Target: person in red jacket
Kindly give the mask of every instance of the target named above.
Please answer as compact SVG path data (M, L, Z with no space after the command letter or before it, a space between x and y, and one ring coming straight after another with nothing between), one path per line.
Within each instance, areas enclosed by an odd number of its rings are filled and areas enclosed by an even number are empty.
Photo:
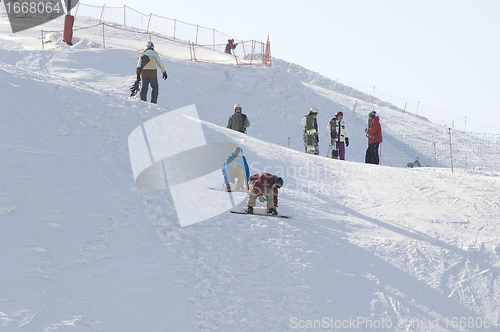
M365 133L369 134L369 145L366 154L365 159L365 163L379 164L379 155L378 148L379 150L379 145L382 141L382 134L380 122L379 117L377 116L375 111L369 112L370 124L369 129L365 129Z
M229 39L227 44L226 45L225 49L225 53L230 54L233 49L235 49L238 44L239 43L234 43L234 39Z
M276 209L278 205L278 189L283 186L283 178L265 172L263 173L254 174L249 177L249 195L247 203L246 213L253 213L253 209L256 203L256 198L259 197L262 202L265 196L267 208L267 213L274 215L278 214Z

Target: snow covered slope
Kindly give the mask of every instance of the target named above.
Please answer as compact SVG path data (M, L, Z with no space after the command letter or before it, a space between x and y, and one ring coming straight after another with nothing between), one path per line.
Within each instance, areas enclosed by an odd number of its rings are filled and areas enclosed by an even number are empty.
M57 43L55 49L39 50L38 30L12 34L4 21L0 25L0 170L0 331L285 331L308 328L312 330L479 331L481 325L498 322L500 296L499 267L500 241L498 229L500 179L496 173L463 172L440 168L407 169L362 164L366 142L363 130L371 105L359 98L357 110L352 114L354 98L329 90L327 84L303 80L304 76L282 61L272 68L189 63L175 60L175 56L164 60L170 79L160 82L159 105L151 105L128 97L138 53L117 47L104 50L91 48L92 38L72 49ZM128 134L136 127L162 113L195 103L208 141L234 141L242 147L253 172L266 171L283 176L286 187L280 190L279 212L295 216L291 219L225 214L192 226L180 228L169 191L141 190L134 184L127 147ZM344 110L352 139L345 162L303 154L300 119L312 105L320 109L321 155L327 154L326 123L337 110ZM410 127L424 135L442 128L381 105L385 138L384 153L397 153L398 134ZM235 103L241 103L251 122L247 136L224 128Z

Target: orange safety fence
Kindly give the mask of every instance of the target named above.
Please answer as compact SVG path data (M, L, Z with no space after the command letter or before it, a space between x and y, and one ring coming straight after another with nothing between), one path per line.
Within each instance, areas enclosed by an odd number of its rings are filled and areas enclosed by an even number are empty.
M246 65L258 65L271 66L271 54L269 36L266 43L253 40L245 41L232 37L217 30L196 25L152 14L146 15L126 6L120 7L97 6L87 5L80 2L77 6L75 12L75 23L74 34L78 39L78 31L85 29L95 29L99 27L99 33L94 32L91 36L96 38L93 42L102 41L102 48L106 47L106 34L113 34L113 29L118 29L130 33L130 43L117 43L115 39L113 47L120 47L137 50L144 47L144 35L148 36L150 41L169 43L169 46L178 45L173 55L168 53L168 57L197 62L212 62L233 63L239 66ZM224 54L225 47L228 39L234 39L238 46L234 49L232 55ZM42 31L42 47L44 43L44 33L57 33L62 31ZM93 18L93 23L87 18ZM181 49L181 45L188 46ZM97 25L94 20L98 20Z

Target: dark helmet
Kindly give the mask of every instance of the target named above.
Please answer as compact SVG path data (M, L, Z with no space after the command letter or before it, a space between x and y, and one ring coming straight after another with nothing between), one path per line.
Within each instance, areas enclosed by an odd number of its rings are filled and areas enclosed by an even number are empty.
M335 118L338 119L338 116L342 116L343 118L343 113L344 112L340 111L335 114Z
M283 185L283 179L280 177L276 177L273 182L273 183L277 188L281 188Z

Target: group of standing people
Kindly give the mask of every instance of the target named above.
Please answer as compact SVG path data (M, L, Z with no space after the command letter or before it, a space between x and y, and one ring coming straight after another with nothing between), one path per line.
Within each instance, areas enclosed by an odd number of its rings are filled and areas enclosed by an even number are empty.
M336 113L327 125L327 129L330 133L330 144L332 151L331 158L345 160L345 148L349 146L349 140L347 127L343 119L343 112ZM379 164L379 146L382 141L382 137L380 121L375 111L369 112L368 128L365 128L365 132L369 140L369 145L366 151L365 159L365 163ZM303 127L303 137L305 152L309 154L319 155L319 137L317 120L318 108L312 107L307 115L303 116L301 123Z

